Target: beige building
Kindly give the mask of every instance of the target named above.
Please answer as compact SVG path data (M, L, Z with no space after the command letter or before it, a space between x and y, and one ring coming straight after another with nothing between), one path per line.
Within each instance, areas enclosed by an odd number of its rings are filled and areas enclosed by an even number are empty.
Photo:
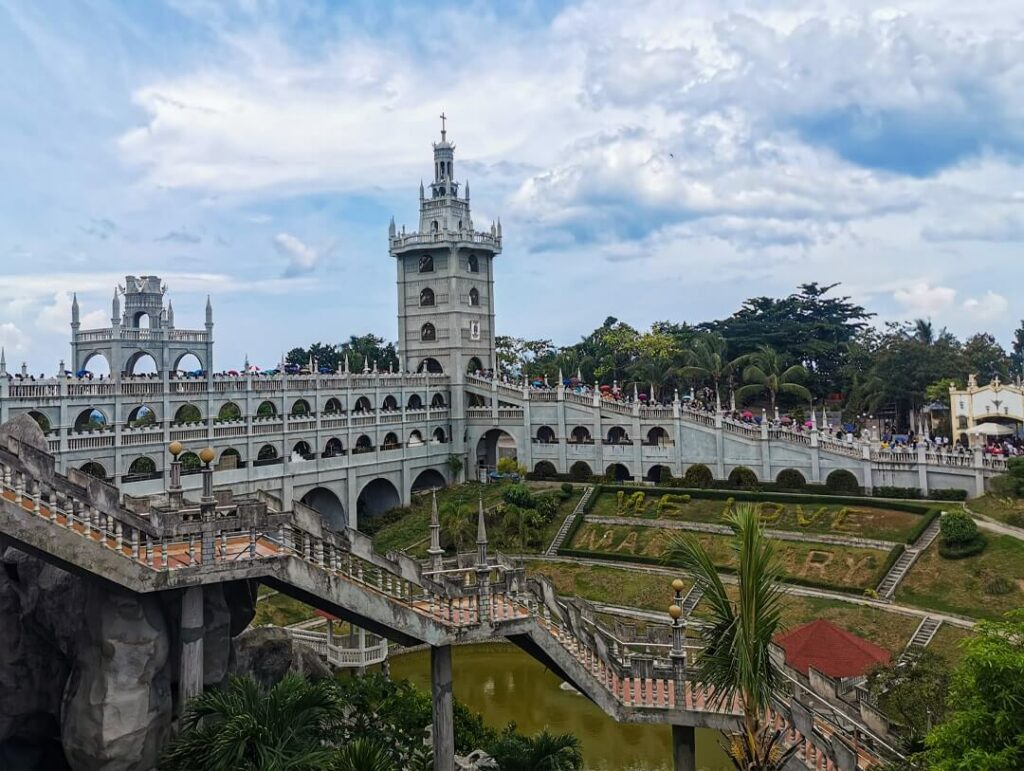
M1004 384L996 377L988 384L979 386L975 375L970 375L966 389L950 388L950 396L953 439L957 442L966 431L968 436L1004 435L1018 433L1024 425L1024 389L1018 384Z

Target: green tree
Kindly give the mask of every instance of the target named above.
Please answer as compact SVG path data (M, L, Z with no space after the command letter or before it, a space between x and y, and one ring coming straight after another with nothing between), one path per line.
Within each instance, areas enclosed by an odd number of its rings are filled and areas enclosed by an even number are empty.
M492 748L490 753L502 771L577 771L583 767L582 751L578 738L571 734L552 734L545 730L533 737L526 737L516 734L513 726L509 726L501 735Z
M942 722L946 713L946 701L950 684L950 668L943 659L926 648L910 661L895 660L870 672L866 684L883 713L899 726L898 731L908 751L915 752L922 749L925 736L932 727Z
M337 699L329 681L309 682L297 675L289 675L269 689L262 688L251 678L232 678L226 688L206 691L190 702L182 719L180 733L165 751L160 767L168 771L235 771L239 769L309 771L329 768L335 752L321 740L337 730L343 719L342 703Z
M783 394L795 396L807 401L812 397L810 391L799 382L806 378L808 372L802 365L796 364L787 367L779 352L768 346L761 346L745 359L748 363L743 370L743 378L746 384L737 390L737 397L743 400L766 393L769 397L769 407L774 409L779 395Z
M643 334L637 341L637 356L629 372L630 379L640 387L651 386L651 399L656 401L661 398L661 390L674 375L676 359L681 353L673 336L652 330L651 332Z
M948 704L950 712L945 722L933 729L927 736L925 756L928 768L934 771L1017 771L1024 768L1024 611L1017 609L998 621L981 621L975 628L975 634L964 642L959 664L954 674Z
M744 771L776 771L783 768L797 747L785 748L783 732L774 730L764 717L773 699L781 693L782 675L770 655L770 643L781 627L781 616L784 597L774 542L766 538L755 508L746 504L738 506L724 519L733 531L732 547L737 556L738 599L733 600L722 581L712 558L693 535L678 536L669 543L665 553L665 562L680 567L694 577L697 586L702 589L709 607L709 622L701 631L704 648L696 663L696 680L714 688L714 701L719 705L730 704L737 696L742 710L742 732L733 736L726 749L735 767Z
M728 343L722 335L715 333L705 333L695 339L691 347L685 354L686 365L679 370L679 376L690 381L711 382L716 398L716 407L721 405L721 384L730 379L738 365L738 361L730 361L728 357Z
M988 333L978 333L966 339L962 347L963 367L965 373L976 373L980 382L986 382L998 376L1003 382L1010 378L1011 360L1005 350L996 340L994 336Z
M475 536L476 524L474 517L468 506L464 505L462 501L456 501L441 515L441 524L444 531L459 552L463 551L465 546L470 543Z
M1011 365L1015 376L1024 377L1024 320L1022 320L1020 326L1015 330L1013 340L1011 344Z
M400 771L393 761L391 754L386 746L374 739L363 737L357 737L349 742L337 752L329 771Z

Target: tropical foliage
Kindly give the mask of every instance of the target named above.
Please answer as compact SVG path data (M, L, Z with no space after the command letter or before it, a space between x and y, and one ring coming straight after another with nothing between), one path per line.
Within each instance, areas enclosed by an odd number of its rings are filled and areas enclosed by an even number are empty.
M709 624L700 631L705 646L695 665L697 681L713 687L716 701L724 705L736 701L742 712L742 731L728 736L726 750L735 767L744 771L775 771L783 768L796 748L785 746L783 732L775 729L766 718L766 712L782 689L782 675L770 655L769 647L773 638L780 629L784 597L774 545L764 534L757 512L752 507L740 505L725 520L733 531L732 547L737 556L738 599L733 600L722 581L711 556L694 536L686 535L673 539L664 555L666 563L680 566L694 577L696 585L702 589L709 609Z

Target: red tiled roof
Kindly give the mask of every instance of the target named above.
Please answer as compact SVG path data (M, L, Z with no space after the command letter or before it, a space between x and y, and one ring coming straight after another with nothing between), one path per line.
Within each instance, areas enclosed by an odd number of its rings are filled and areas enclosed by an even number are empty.
M807 676L810 666L832 678L854 677L864 674L875 664L889 662L891 656L888 651L825 620L819 619L775 637L775 641L784 651L787 665Z

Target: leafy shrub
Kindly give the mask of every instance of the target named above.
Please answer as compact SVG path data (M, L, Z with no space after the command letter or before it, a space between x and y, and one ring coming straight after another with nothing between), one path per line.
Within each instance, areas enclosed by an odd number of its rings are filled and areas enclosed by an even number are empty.
M1018 511L1014 511L1007 515L1006 520L1007 524L1016 527L1024 528L1024 512Z
M549 521L556 513L558 509L558 501L555 496L550 495L539 496L534 498L534 508L540 518L545 522Z
M565 482L561 484L560 490L560 494L563 500L567 500L573 495L574 491L574 485L569 482Z
M873 599L878 599L879 597L877 590L871 587L864 588L863 596Z
M738 466L731 471L728 477L729 484L738 489L752 490L757 488L758 482L756 475L752 470L744 466Z
M957 545L969 543L977 536L978 532L977 526L973 519L964 511L954 511L943 514L940 521L940 530L943 542L949 545Z
M707 465L697 463L691 466L686 471L683 478L684 486L694 488L710 488L714 480L713 474Z
M830 491L841 493L858 494L860 491L860 485L855 475L850 471L843 469L835 469L827 476L825 484Z
M533 496L528 487L524 484L514 484L505 489L503 496L504 502L524 508L535 508L536 504Z
M806 479L799 470L788 468L781 471L776 478L776 482L779 488L793 490L800 490L804 488L806 484Z
M984 584L984 592L989 595L997 596L1009 594L1014 588L1014 584L1004 576L996 574L989 577Z
M664 485L670 485L673 479L671 469L666 466L661 466L659 470L658 483Z
M521 476L525 476L528 470L526 467L518 463L517 459L510 457L504 457L497 460L496 470L502 474L517 474Z

